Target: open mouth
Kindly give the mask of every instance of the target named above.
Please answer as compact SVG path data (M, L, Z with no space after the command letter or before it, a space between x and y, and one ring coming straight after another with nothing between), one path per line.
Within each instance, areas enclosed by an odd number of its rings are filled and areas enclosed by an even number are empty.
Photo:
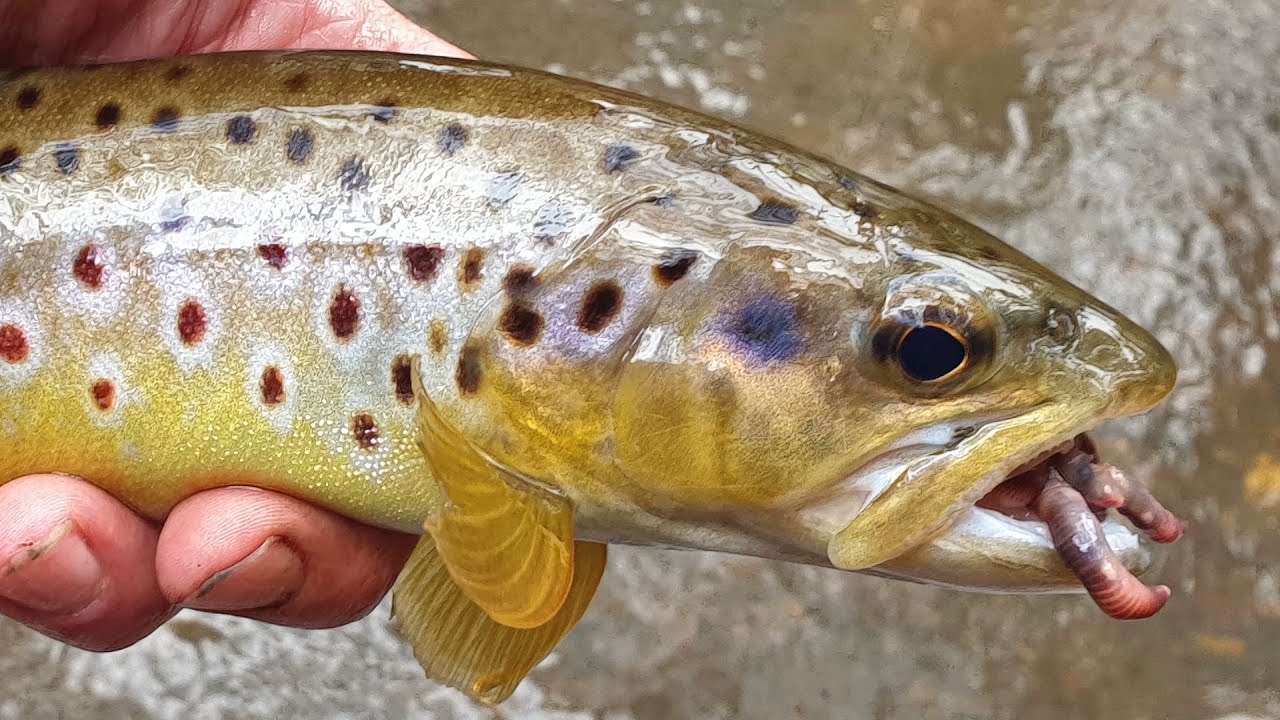
M1093 439L1084 433L1048 450L1015 471L977 502L978 507L996 511L1016 520L1038 520L1046 525L1057 553L1101 609L1116 619L1138 619L1151 616L1161 609L1172 594L1167 586L1147 586L1128 570L1112 549L1100 523L1114 510L1128 519L1135 527L1156 543L1171 543L1183 533L1183 523L1157 501L1144 484L1127 477L1120 469L1101 462Z

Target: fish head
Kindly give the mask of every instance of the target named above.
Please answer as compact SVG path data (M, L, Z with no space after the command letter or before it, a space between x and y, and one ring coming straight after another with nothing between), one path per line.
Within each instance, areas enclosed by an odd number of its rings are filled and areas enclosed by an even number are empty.
M1029 592L1079 589L1043 529L1002 522L973 527L978 502L1019 468L1106 419L1146 412L1170 392L1177 374L1170 355L1151 334L1095 298L975 226L934 208L912 205L882 212L873 222L841 227L817 223L730 222L701 212L655 222L633 215L496 305L468 342L482 367L489 412L470 416L489 433L488 449L499 461L574 496L586 518L597 518L595 536L770 556L970 589ZM1142 571L1149 556L1128 530L1111 521L1105 529L1129 569Z

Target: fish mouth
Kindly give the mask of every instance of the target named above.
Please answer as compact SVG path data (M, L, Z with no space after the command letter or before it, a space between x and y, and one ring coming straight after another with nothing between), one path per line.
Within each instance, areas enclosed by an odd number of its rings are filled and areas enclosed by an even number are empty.
M1092 438L1083 432L1071 440L1043 452L1035 460L1024 465L980 499L975 507L995 511L1012 519L1037 521L1045 526L1060 558L1098 605L1109 616L1120 619L1147 618L1161 609L1172 593L1166 585L1148 586L1136 578L1146 567L1134 573L1111 547L1104 525L1113 511L1127 518L1144 536L1157 543L1172 543L1182 536L1184 524L1158 501L1143 482L1130 478L1116 466L1103 463Z
M1172 543L1183 534L1183 523L1154 497L1146 486L1101 459L1091 435L1084 432L1045 448L1011 472L931 540L867 571L880 575L987 592L1045 593L1086 591L1105 614L1118 619L1141 619L1157 613L1172 595L1168 586L1147 586L1137 578L1150 567L1150 554L1142 537L1157 543ZM1138 533L1117 520L1116 516L1126 517Z

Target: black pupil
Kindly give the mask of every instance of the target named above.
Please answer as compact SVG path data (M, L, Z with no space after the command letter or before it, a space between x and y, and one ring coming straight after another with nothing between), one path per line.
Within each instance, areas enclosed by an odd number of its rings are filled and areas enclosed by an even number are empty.
M943 377L954 371L964 363L966 356L966 347L961 341L949 332L933 325L910 329L901 342L899 348L899 360L904 371L911 377L920 381L932 381Z

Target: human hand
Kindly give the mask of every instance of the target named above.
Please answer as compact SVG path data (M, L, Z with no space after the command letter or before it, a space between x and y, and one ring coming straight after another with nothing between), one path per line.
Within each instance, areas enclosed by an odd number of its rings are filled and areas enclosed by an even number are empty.
M346 624L369 612L390 588L417 537L370 527L285 495L248 488L226 488L202 492L180 503L160 527L130 511L125 505L86 481L56 474L23 477L0 486L0 613L77 647L102 651L126 647L149 634L182 607L229 613L283 625L317 628ZM466 57L467 53L423 30L379 0L42 0L0 0L0 66L122 60L202 52L257 49L366 49Z

